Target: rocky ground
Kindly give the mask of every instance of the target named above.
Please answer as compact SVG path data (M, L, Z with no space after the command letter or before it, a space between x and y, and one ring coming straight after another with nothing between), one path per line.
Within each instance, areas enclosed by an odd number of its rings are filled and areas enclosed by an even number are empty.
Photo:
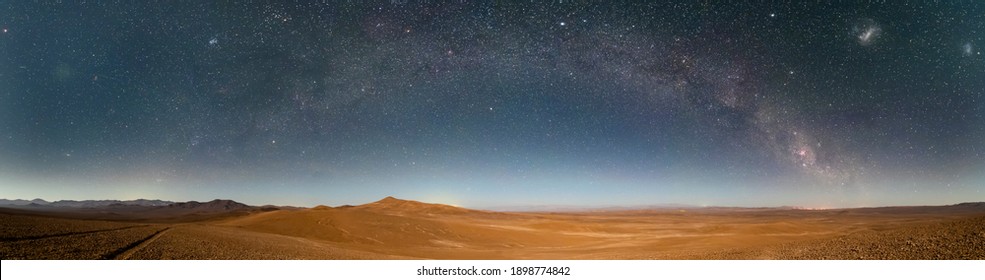
M117 230L75 234L42 238L0 242L0 259L114 259L120 254L141 243L164 228L159 226L139 226L125 228Z
M798 259L821 260L873 260L915 259L926 260L968 259L985 260L985 216L976 217L945 222L910 226L898 229L866 232L846 235L828 239L783 244L751 249L733 250L726 250L719 252L686 256L683 258L710 259Z
M24 215L0 213L0 233L0 241L13 241L46 237L53 237L63 235L69 235L81 233L88 233L118 229L137 226L142 224L86 220L79 220L56 218L33 215Z
M238 259L242 260L251 259L263 260L280 259L388 259L393 257L344 249L321 242L317 242L301 238L245 231L234 228L195 224L186 225L174 226L151 242L134 250L132 254L122 255L120 259L196 259L200 260L219 259Z

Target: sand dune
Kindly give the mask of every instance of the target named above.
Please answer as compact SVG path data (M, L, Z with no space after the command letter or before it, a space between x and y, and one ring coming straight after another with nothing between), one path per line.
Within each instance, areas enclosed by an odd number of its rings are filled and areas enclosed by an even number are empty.
M0 215L4 230L0 235L0 259L80 258L155 259L389 259L427 258L446 259L867 259L985 259L985 203L932 207L896 207L824 210L715 208L611 211L575 213L509 213L473 210L446 205L425 203L389 197L376 202L356 206L260 211L227 201L214 208L235 214L215 215L210 217L181 215L168 219L158 216L140 223L45 217L15 211Z

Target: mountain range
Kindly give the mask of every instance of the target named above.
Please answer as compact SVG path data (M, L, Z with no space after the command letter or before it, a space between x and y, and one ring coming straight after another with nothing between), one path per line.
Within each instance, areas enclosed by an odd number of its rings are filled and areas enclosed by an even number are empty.
M114 206L146 206L151 207L172 205L176 202L169 201L141 199L133 200L84 200L80 201L72 200L62 200L50 202L37 198L32 200L16 199L12 200L6 199L0 199L0 206L32 206L36 207L40 206L55 207L86 208L111 207Z

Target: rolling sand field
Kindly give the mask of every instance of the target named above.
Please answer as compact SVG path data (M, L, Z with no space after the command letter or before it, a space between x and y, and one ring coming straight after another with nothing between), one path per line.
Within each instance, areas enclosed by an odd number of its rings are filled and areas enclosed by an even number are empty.
M169 216L166 211L149 211L139 215L108 214L104 212L78 213L56 213L7 209L0 212L0 259L985 259L985 203L968 203L950 206L869 208L822 210L723 208L706 208L548 213L522 213L482 211L389 198L357 206L330 207L322 206L307 209L244 209L203 214L175 213Z

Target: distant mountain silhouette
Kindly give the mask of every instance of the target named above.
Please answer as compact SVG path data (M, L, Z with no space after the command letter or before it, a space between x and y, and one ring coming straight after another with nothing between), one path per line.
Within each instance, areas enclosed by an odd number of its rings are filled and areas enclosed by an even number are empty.
M7 199L0 199L0 206L6 205L13 206L26 206L31 204L40 205L46 205L50 203L42 199L37 198L32 200L16 199L11 200Z
M962 203L951 205L957 207L976 208L981 209L985 209L985 202L964 202L966 203Z
M600 212L623 211L659 210L674 210L683 209L702 208L699 206L685 204L667 203L665 204L635 205L636 206L589 206L567 205L519 205L511 206L489 207L483 209L495 211L516 212Z
M226 211L231 210L252 209L256 207L251 206L231 200L216 199L205 203L194 201L175 203L166 206L167 208L174 209L189 209L209 211Z
M7 200L9 199L0 199L0 206L22 206L41 207L45 206L50 207L87 208L95 208L117 206L144 206L148 207L161 206L165 206L175 203L170 201L141 199L133 200L84 200L80 201L70 200L62 200L51 202L46 201L42 199L25 200L21 199Z
M175 203L170 201L154 200L139 199L137 200L128 200L124 201L116 200L86 200L82 201L66 200L62 200L50 203L49 206L60 207L90 208L94 208L112 206L165 206Z

